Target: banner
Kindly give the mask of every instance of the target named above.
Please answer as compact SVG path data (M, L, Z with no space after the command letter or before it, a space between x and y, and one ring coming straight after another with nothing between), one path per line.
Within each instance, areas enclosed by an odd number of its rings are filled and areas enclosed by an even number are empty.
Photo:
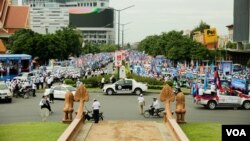
M205 29L204 32L204 36L205 44L213 43L217 43L218 40L217 35L216 28L212 28L208 29Z

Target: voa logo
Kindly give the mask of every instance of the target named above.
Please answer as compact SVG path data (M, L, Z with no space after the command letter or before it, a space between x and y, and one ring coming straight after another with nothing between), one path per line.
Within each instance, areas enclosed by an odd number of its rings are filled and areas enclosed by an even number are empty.
M228 136L234 135L232 136L246 136L246 133L244 129L238 130L240 129L226 129L226 131Z

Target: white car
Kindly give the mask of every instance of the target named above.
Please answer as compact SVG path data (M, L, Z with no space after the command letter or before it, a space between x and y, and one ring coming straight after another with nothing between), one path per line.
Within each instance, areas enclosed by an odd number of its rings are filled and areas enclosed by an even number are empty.
M71 93L72 91L73 95L75 95L76 89L76 88L70 85L62 84L63 85L58 85L54 86L51 88L53 92L55 100L56 99L65 99L65 96L66 92L70 91ZM50 89L46 89L44 93L44 95L49 95Z
M242 107L245 109L250 110L250 95L247 95L235 90L232 94L227 94L229 93L222 94L222 93L218 91L217 94L207 94L199 95L195 97L196 104L198 104L203 105L203 106L208 108L209 109L214 109L217 107Z
M111 95L115 93L125 93L129 94L134 93L137 95L142 94L140 93L144 92L148 90L148 88L147 84L144 84L140 82L138 82L133 79L122 79L112 84L105 84L102 90L103 90L103 92L109 95Z
M0 82L0 100L4 100L10 103L12 102L12 97L13 95L12 94L5 83L4 82Z

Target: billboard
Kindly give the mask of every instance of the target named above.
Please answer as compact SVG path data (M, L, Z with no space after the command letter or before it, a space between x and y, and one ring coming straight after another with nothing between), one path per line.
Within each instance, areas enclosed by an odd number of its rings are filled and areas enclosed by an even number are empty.
M216 28L211 28L209 29L205 29L204 32L204 36L205 44L213 43L217 43L218 37L217 39L217 35Z
M113 28L114 26L114 9L93 8L89 8L85 7L86 8L79 7L75 7L77 8L70 8L69 11L69 21L70 25L77 27L88 28L92 27L93 28L98 28L102 27L107 28Z

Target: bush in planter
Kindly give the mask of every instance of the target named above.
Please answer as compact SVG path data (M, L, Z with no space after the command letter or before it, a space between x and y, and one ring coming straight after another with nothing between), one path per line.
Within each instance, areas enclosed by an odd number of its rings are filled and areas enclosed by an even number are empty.
M100 75L96 76L90 77L86 79L82 79L80 80L83 84L87 85L85 86L89 88L100 87L102 76ZM108 79L112 76L110 75L104 75L105 80L105 84L109 83L110 80Z
M70 85L76 84L76 82L71 79L66 79L64 80L65 84Z
M164 85L164 82L158 80L154 78L140 76L135 74L127 74L127 78L135 79L136 81L146 83L150 85Z
M148 85L148 88L151 89L159 89L159 90L163 88L164 85Z

